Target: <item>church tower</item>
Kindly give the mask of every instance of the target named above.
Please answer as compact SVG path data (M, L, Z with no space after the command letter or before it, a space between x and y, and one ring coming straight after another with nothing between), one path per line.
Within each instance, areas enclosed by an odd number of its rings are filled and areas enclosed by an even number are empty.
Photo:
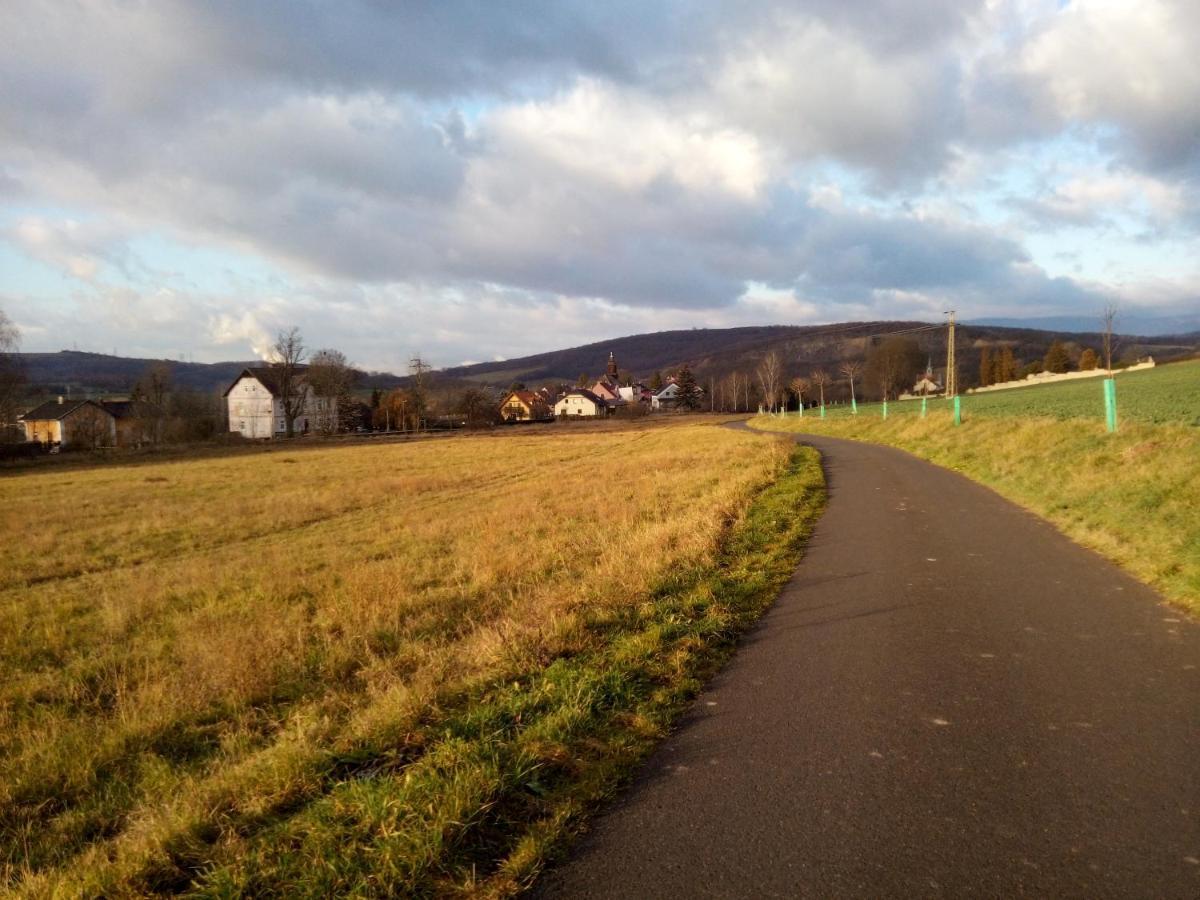
M613 352L610 350L610 357L607 366L607 376L614 381L618 380L618 369Z

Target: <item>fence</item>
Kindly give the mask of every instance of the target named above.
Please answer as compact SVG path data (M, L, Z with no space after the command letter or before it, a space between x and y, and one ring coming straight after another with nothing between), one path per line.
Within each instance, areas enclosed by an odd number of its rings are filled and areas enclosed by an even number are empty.
M956 397L959 421L969 421L972 417L1086 419L1105 423L1110 430L1115 430L1123 422L1135 422L1200 426L1200 359L1155 367L1141 371L1118 371L1114 378L1068 380L1064 383L1034 385L995 392L978 392ZM828 418L872 416L878 418L937 416L954 420L956 403L943 397L929 397L878 403L857 402L857 413L849 403L826 407L823 415ZM803 410L803 416L822 416L820 408L812 407ZM800 414L793 410L786 416L794 417Z

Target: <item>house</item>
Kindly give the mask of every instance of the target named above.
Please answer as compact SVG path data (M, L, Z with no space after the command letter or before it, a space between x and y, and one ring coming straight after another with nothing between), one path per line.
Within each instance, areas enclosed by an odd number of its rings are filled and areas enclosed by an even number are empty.
M551 406L541 394L525 390L516 390L509 393L500 404L500 417L506 421L539 421L553 418L554 413Z
M666 408L672 408L678 403L679 386L674 380L670 380L660 391L652 396L651 401L651 408L656 410Z
M224 393L228 406L229 430L250 438L269 438L283 436L287 431L283 405L283 393L280 381L280 369L271 366L245 368ZM300 414L293 423L294 433L305 434L311 429L326 431L336 430L337 402L335 398L316 397L302 381L308 366L296 366L298 390L303 392L304 402Z
M57 400L44 403L26 413L22 419L26 441L62 447L93 447L114 446L116 442L116 430L115 417L95 400L67 400L60 395Z
M934 377L931 360L930 360L924 373L911 390L911 394L917 396L941 393L943 389Z
M609 404L588 389L575 389L569 391L557 401L554 407L554 414L559 417L573 418L585 416L593 417L606 415L610 409Z
M44 403L25 414L21 419L27 441L68 448L77 447L91 448L121 446L134 446L150 440L155 421L159 418L157 409L151 404L142 401L68 400L60 396L57 400Z
M610 405L619 405L626 401L622 400L618 366L614 355L611 351L605 374L591 387L590 391Z
M621 404L623 401L620 393L621 389L617 384L611 382L606 379L600 379L590 388L591 392L608 404L613 405Z
M638 402L650 404L654 393L642 383L635 383L627 386L620 386L619 391L620 399L626 403L633 403Z

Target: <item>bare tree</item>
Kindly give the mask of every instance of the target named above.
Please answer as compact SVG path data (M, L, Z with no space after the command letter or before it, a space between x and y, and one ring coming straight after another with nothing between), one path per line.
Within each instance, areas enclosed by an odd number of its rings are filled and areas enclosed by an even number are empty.
M275 372L278 384L287 437L293 437L295 433L295 421L303 414L309 391L309 387L304 377L305 369L304 365L305 349L299 328L293 327L288 330L279 332L273 348L273 358L271 365Z
M819 391L820 404L821 408L825 406L824 390L831 380L829 375L823 369L816 369L810 374L809 379L812 385L817 387Z
M909 337L891 336L873 348L867 362L865 372L867 380L875 385L882 400L894 399L903 384L910 383L919 369L922 355L917 342Z
M780 390L782 378L782 365L778 354L774 351L769 351L759 364L756 371L764 396L764 400L769 411L773 411L777 401Z
M155 361L148 366L136 384L135 390L141 398L161 408L166 408L173 385L173 374L170 365L165 361Z
M790 389L797 397L798 405L798 409L801 415L803 415L804 394L809 391L811 386L809 379L798 376L792 379L789 385Z
M357 374L340 350L323 349L315 352L311 358L305 379L317 401L317 418L316 429L325 434L331 434L348 429L354 409L352 389Z
M16 423L20 393L25 381L23 368L20 358L17 354L20 344L20 334L15 324L0 309L0 441L5 441L10 434L16 436L15 428L9 428Z
M69 434L64 436L64 443L93 450L112 445L112 418L102 409L89 402L70 415L63 424L69 427Z
M736 373L729 373L719 381L721 397L721 410L724 412L736 411L737 389L738 385Z
M1105 366L1111 378L1113 370L1114 333L1114 327L1118 311L1117 304L1110 302L1104 306L1101 318L1103 327L1102 344Z
M844 360L839 367L839 373L849 380L850 393L853 405L855 402L855 379L861 376L863 369L863 365L861 361L857 360Z
M464 418L466 426L470 428L476 428L491 424L496 415L494 398L484 390L475 387L471 387L464 390L459 397L455 408Z
M164 438L173 388L173 375L170 365L165 361L157 361L150 364L136 382L130 399L134 402L134 414L140 435L139 440L157 444Z

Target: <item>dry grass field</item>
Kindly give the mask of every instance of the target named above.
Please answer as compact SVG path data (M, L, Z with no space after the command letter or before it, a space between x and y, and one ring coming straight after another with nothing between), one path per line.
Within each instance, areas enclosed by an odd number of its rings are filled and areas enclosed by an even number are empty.
M815 460L779 443L701 423L623 429L564 429L415 443L290 450L162 463L36 469L0 479L0 893L107 896L187 892L223 895L509 893L528 883L546 855L658 735L723 647L770 599L791 566L823 493Z

